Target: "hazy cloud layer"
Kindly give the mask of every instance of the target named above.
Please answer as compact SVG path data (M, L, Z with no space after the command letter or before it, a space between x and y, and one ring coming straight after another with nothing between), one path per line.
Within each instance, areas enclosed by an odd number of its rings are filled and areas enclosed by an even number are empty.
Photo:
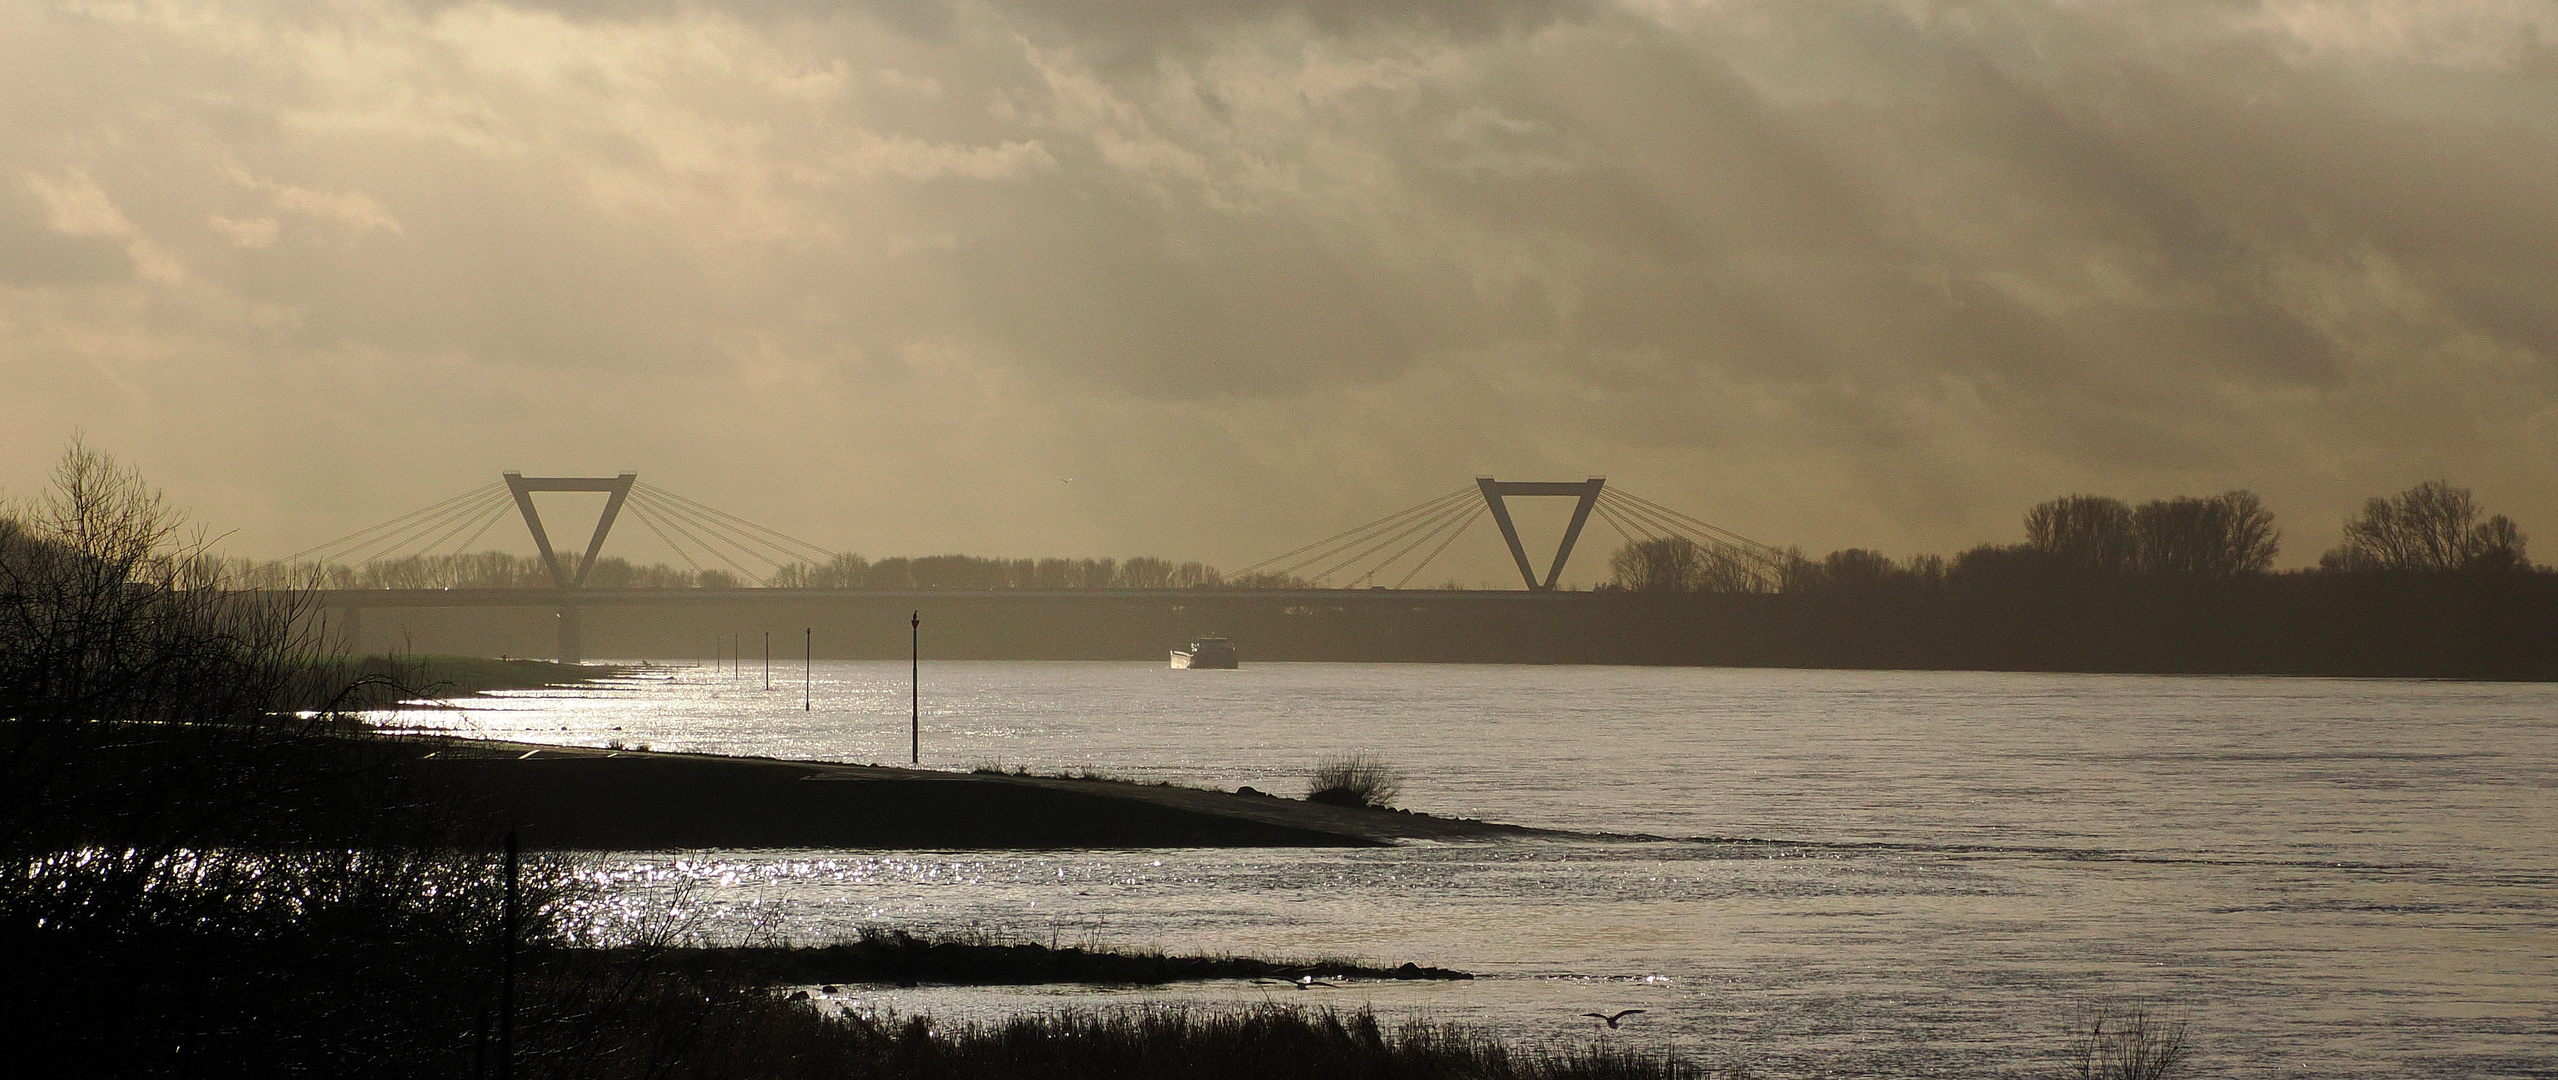
M539 473L622 469L760 521L862 553L1173 554L1238 564L1493 473L1525 479L1598 475L1768 542L1913 552L2015 537L2026 505L2070 490L2147 497L2253 487L2285 523L2287 564L2311 560L2360 498L2446 475L2558 544L2558 4L2514 3L1450 3L838 4L0 3L0 485L25 495L73 429L137 462L245 552L276 556L522 469ZM1489 541L1463 577L1500 568Z

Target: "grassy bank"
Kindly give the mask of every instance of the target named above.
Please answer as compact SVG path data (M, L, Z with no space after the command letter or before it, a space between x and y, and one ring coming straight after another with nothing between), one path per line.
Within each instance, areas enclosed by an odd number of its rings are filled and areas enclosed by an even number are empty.
M1602 1047L1552 1055L1512 1050L1487 1033L1452 1025L1415 1022L1388 1028L1372 1013L1273 1005L1237 1011L1158 1009L1063 1012L1018 1016L1000 1023L942 1028L921 1017L904 1020L819 1015L811 1009L773 1017L774 1034L797 1034L789 1055L766 1066L784 1068L832 1056L827 1071L804 1074L906 1080L975 1080L1112 1078L1136 1080L1212 1077L1257 1078L1539 1080L1664 1080L1705 1077L1707 1071L1680 1060Z
M1337 959L1275 960L1233 956L1176 956L1154 951L1048 945L979 932L916 932L895 928L865 927L852 938L817 947L707 946L674 952L636 948L588 951L589 963L642 963L667 968L698 967L769 985L837 983L940 983L970 985L1019 985L1061 983L1144 985L1223 979L1294 979L1471 980L1469 973L1409 963L1388 967Z
M1291 1078L1530 1080L1666 1080L1710 1075L1688 1062L1600 1047L1553 1055L1512 1050L1487 1032L1419 1022L1389 1027L1368 1011L1345 1012L1273 1004L1247 1009L1157 1008L1065 1011L1019 1015L995 1024L945 1025L924 1016L874 1016L822 1009L806 999L709 975L653 971L634 980L547 981L518 1042L518 1076L649 1077L694 1080L829 1078L833 1080L1079 1080L1083 1078Z

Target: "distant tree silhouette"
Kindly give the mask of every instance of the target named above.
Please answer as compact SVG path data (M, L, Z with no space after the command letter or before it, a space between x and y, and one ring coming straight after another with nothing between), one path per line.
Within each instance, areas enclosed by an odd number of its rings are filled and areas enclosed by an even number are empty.
M1169 560L1151 557L1133 557L1121 564L1118 587L1137 589L1160 589L1173 587L1173 574L1175 567Z
M2137 545L2131 509L2120 500L2105 496L2071 495L2037 505L2026 515L2027 545L2058 566L2085 571L2109 572L2130 569L2135 565Z
M1892 558L1880 552L1858 548L1851 548L1831 552L1823 562L1824 575L1831 584L1848 587L1872 587L1902 576L1906 573Z
M1708 553L1699 545L1682 536L1630 541L1610 558L1611 582L1619 588L1641 592L1693 592L1708 588Z
M2528 568L2524 537L2510 520L2499 514L2479 521L2481 510L2469 489L2436 480L2424 482L2393 497L2368 499L2360 517L2345 522L2343 544L2321 557L2321 568L2336 570L2512 570Z
M1722 545L1701 546L1704 572L1703 590L1727 593L1755 593L1765 591L1773 584L1757 570L1740 550Z
M1214 564L1149 557L1127 559L989 558L959 554L873 560L847 552L818 565L799 561L778 566L759 582L733 568L678 569L662 563L641 565L616 557L600 557L589 572L586 587L599 589L726 588L860 589L881 590L938 589L993 590L1022 589L1211 588L1298 589L1315 587L1305 578L1282 574L1256 574L1230 581ZM306 564L238 559L220 561L225 573L242 587L274 591L311 587L335 590L497 588L553 589L549 568L536 557L493 551L464 554L406 556L357 564Z
M1950 586L1971 591L2011 591L2036 589L2045 586L2064 571L2077 572L2081 567L2060 561L2057 557L2031 544L1981 545L1957 554L1944 578Z
M1890 585L1906 585L1922 582L1923 576L1900 564L1887 555L1870 549L1851 548L1834 551L1820 561L1811 561L1797 555L1791 558L1781 592L1798 592L1834 590L1869 590ZM1935 577L1942 577L1942 560L1932 555L1913 562L1933 568Z
M835 589L859 587L869 568L868 560L856 554L838 554L823 565L794 563L778 568L766 582L769 587Z
M2279 531L2256 495L2241 489L2210 498L2181 497L2147 502L2132 512L2131 527L2135 542L2136 565L2143 571L2217 577L2263 572L2270 567L2279 550Z

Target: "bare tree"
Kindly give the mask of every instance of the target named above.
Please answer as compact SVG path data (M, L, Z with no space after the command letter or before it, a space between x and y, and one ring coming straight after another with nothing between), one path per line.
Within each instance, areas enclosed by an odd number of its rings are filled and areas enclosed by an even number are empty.
M2120 500L2105 496L2071 495L2037 505L2026 515L2027 545L2059 565L2088 571L2118 571L2133 567L2137 548L2130 509Z
M2171 500L2152 500L2133 511L2132 524L2138 566L2145 571L2216 577L2229 577L2268 570L2279 549L2279 533L2257 496L2241 489L2210 498L2179 497Z
M1708 587L1708 553L1701 546L1686 538L1674 537L1629 541L1610 558L1612 582L1621 588L1642 592L1693 592Z
M23 1032L44 1031L36 1071L110 1075L347 1074L363 1064L435 1059L423 1072L454 1076L465 1056L481 943L492 940L504 887L491 854L457 850L465 824L398 762L410 760L339 712L350 667L327 647L306 593L231 588L229 569L135 471L75 440L41 497L0 510L0 957L0 1010Z
M2393 497L2368 499L2361 516L2345 523L2342 546L2322 557L2322 566L2332 569L2376 569L2432 571L2463 569L2517 569L2529 566L2525 553L2526 539L2509 519L2499 515L2480 520L2481 510L2470 490L2437 480L2424 482Z
M1774 583L1752 559L1739 549L1725 545L1700 545L1703 553L1703 578L1700 588L1704 591L1728 593L1759 593L1769 591L1772 585L1781 584L1782 578Z

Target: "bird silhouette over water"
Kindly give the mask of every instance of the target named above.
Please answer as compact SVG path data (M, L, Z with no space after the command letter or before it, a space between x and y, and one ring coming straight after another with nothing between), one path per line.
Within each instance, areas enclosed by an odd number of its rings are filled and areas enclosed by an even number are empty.
M1603 1021L1609 1029L1618 1029L1623 1018L1631 1015L1645 1013L1646 1009L1636 1008L1619 1011L1612 1015L1595 1012L1588 1012L1581 1015L1597 1019Z

